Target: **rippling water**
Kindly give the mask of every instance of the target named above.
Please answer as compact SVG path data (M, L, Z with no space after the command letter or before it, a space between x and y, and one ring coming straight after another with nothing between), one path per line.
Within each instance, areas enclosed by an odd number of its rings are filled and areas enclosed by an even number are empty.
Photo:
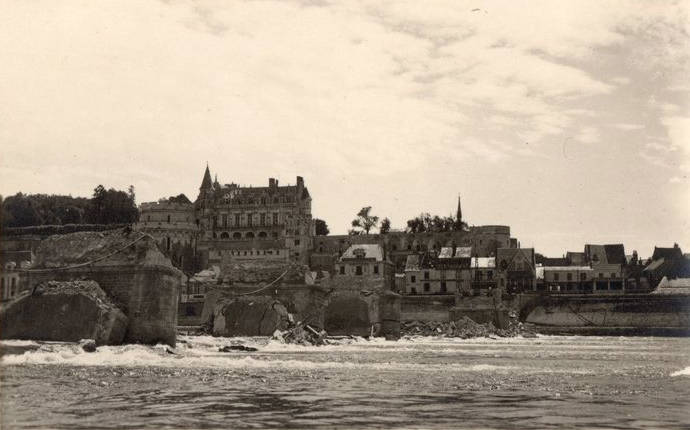
M302 347L278 344L261 338L236 339L185 336L174 350L136 345L100 348L94 353L86 353L71 344L45 343L33 351L3 356L0 382L2 406L1 428L270 428L280 427L403 428L541 428L557 427L604 428L676 428L690 425L690 338L542 337L535 339L480 339L470 340L421 338L393 341L343 340L325 347ZM238 343L259 348L258 352L218 353L218 347ZM3 341L6 354L26 345L36 347L33 342Z

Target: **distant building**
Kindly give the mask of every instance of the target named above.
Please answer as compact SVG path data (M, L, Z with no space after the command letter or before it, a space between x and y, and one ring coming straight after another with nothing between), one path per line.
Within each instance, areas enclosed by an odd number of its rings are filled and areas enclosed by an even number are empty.
M393 290L395 287L394 272L392 263L386 259L383 248L377 244L361 244L352 246L339 258L331 284L335 287L362 288L382 289Z
M586 261L591 265L594 275L594 290L598 292L611 291L624 291L626 274L624 270L627 264L627 260L623 244L616 244L598 245L586 244L584 253Z
M408 255L405 267L405 293L411 295L452 294L464 292L470 294L470 273L471 247L443 247L437 255L431 252Z
M537 284L537 291L568 293L585 293L593 291L594 271L590 266L545 266L541 268L543 274Z
M536 290L536 266L534 248L499 248L497 251L496 262L498 273L498 287L503 288L510 293L518 293L524 291L532 291Z
M669 280L681 278L690 278L690 258L682 253L682 251L676 243L674 246L669 248L655 247L651 262L642 271L644 277L649 283L652 288L657 286L665 276Z
M498 278L496 270L496 257L473 257L470 264L470 270L471 288L473 295L478 295L492 290L497 287L498 282Z
M20 269L28 268L31 264L34 258L32 250L18 250L14 251L4 250L0 254L0 264L2 268L0 271L0 301L11 300L22 290L21 275Z

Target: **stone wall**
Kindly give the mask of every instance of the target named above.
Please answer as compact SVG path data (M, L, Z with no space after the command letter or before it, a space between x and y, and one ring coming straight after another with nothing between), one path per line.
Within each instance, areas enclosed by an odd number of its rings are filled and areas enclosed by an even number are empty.
M449 314L450 310L455 304L455 295L436 295L434 296L403 296L401 303L401 321L441 321L439 322L449 321Z

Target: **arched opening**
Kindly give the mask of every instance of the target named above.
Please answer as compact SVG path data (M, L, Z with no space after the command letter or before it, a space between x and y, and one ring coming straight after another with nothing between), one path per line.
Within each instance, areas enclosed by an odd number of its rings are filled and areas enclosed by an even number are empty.
M241 233L237 232L236 232L234 233L233 234L233 239L241 239L242 237Z
M229 239L230 237L228 232L223 232L220 234L220 238L223 239Z
M265 238L267 237L267 233L263 231L262 231L258 233L258 237L261 238Z
M245 238L251 239L255 238L255 236L253 232L248 232L245 234Z

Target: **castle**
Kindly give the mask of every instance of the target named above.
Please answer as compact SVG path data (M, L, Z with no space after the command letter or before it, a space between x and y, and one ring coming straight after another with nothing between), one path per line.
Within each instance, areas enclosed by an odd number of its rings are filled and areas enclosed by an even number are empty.
M387 258L394 264L396 272L402 273L408 255L426 252L438 252L444 247L471 247L471 257L494 257L499 248L518 248L517 240L510 237L510 227L501 225L476 226L444 232L426 232L420 233L390 232L386 234L316 236L311 211L311 197L302 177L298 176L295 185L280 185L277 179L269 178L267 187L240 186L234 183L222 185L213 178L207 165L197 197L193 203L183 195L140 205L140 219L136 228L152 235L177 266L189 273L216 266L222 269L236 262L293 262L309 266L312 270L333 271L338 259L352 244L377 244L382 246ZM461 207L458 199L457 217L461 218Z
M140 207L140 219L136 228L154 236L163 250L169 254L176 265L192 271L216 265L222 267L234 261L253 260L279 260L308 264L314 233L314 227L311 214L311 198L302 177L297 176L295 185L280 186L277 179L269 178L267 187L244 187L233 183L222 185L217 180L212 180L208 165L205 170L197 198L192 204L184 195L149 203L143 203Z

